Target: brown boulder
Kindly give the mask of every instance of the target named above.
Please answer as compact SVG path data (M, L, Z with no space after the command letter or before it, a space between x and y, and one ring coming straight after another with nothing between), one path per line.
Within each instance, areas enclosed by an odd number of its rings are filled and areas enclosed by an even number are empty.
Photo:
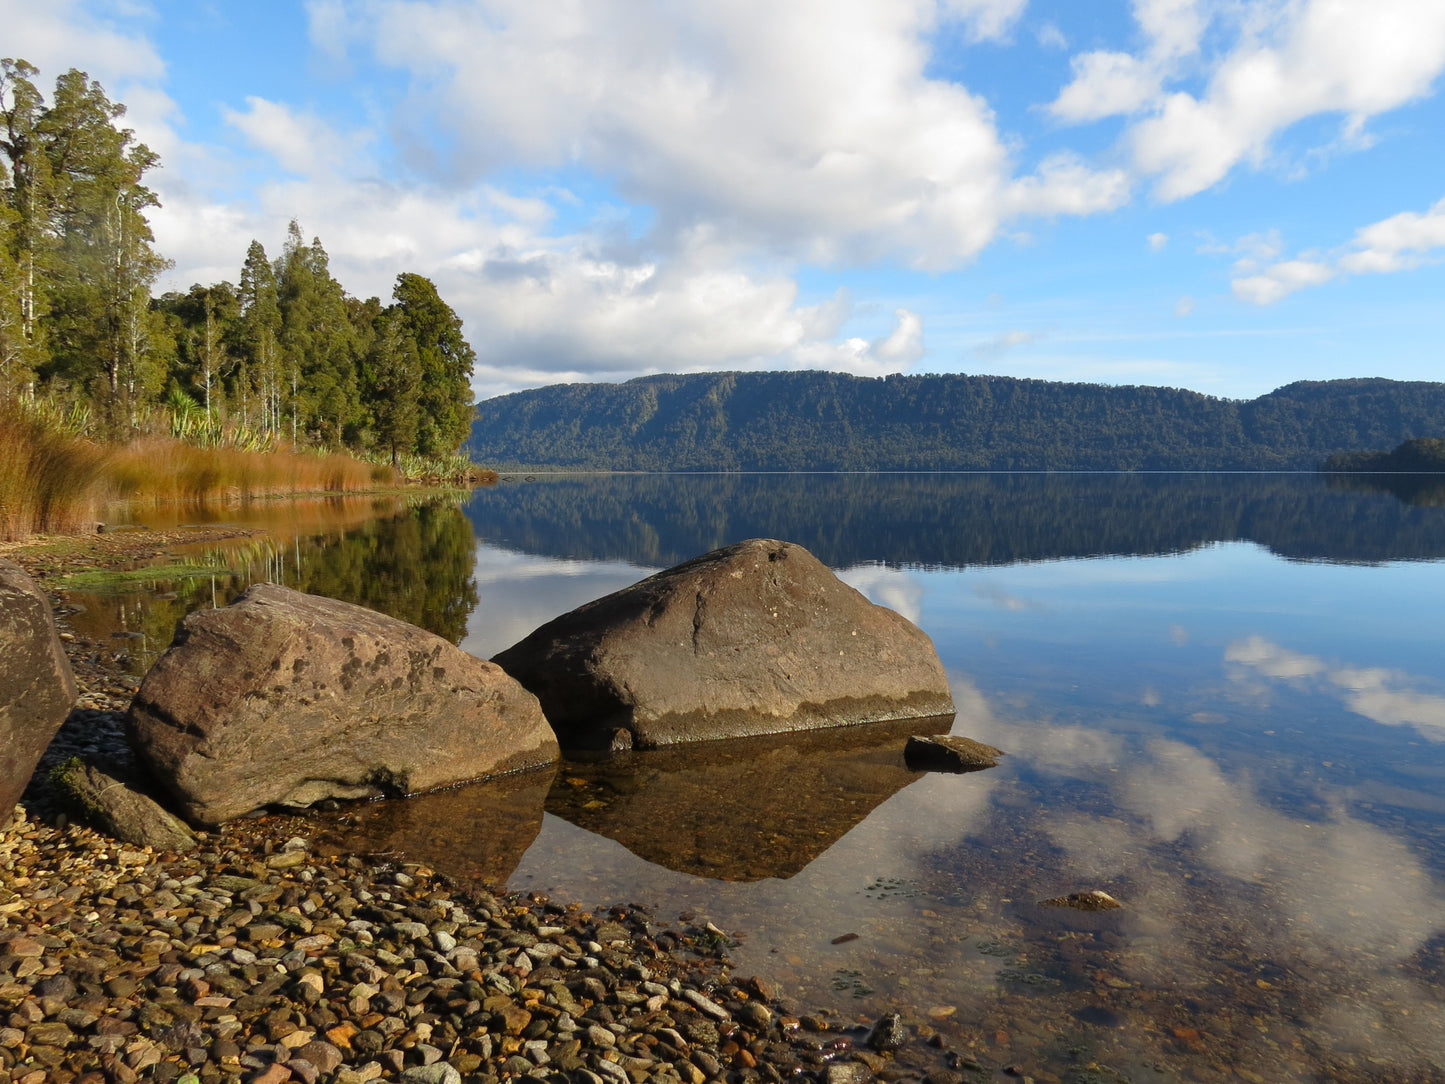
M146 676L126 718L133 746L193 822L212 826L267 805L305 806L328 797L350 798L416 792L552 763L558 748L535 699L493 664L477 659L427 631L361 607L260 583L229 607L191 613L183 623L175 643Z
M629 730L638 749L686 741L783 732L954 713L945 672L928 635L895 612L867 601L800 545L759 538L714 551L564 614L493 658L539 698L549 721L565 744L605 748L618 726Z
M47 598L26 571L10 561L0 560L0 815L7 815L21 796L48 745L78 697L76 683L61 644Z

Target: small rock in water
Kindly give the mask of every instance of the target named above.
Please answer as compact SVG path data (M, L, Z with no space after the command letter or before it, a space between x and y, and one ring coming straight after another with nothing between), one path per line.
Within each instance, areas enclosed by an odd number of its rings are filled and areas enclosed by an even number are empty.
M1084 911L1098 911L1121 908L1121 903L1109 894L1100 890L1073 893L1065 896L1055 897L1039 901L1039 906L1068 907Z
M961 773L983 770L997 766L998 757L1005 755L1001 750L966 737L949 735L939 736L916 735L909 738L904 749L905 763L909 770Z
M896 1049L904 1044L907 1036L900 1015L895 1012L884 1013L875 1024L867 1039L867 1044L872 1050L883 1051Z

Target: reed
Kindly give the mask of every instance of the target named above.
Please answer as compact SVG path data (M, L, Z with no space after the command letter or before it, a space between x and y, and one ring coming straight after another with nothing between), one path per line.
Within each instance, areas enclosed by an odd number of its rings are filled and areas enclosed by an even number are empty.
M346 455L289 450L261 451L223 445L197 446L175 439L153 437L135 441L114 453L106 473L114 497L140 502L235 500L308 493L334 494L364 492L393 482L389 470L379 476L375 467Z
M397 469L380 457L367 462L346 454L277 447L272 440L231 427L223 429L200 419L170 419L171 436L145 436L124 445L103 445L84 438L89 420L83 412L65 411L53 403L0 399L0 540L19 540L35 533L68 533L98 520L105 504L118 500L153 505L174 502L197 505L284 496L360 494L412 484L462 487L495 482L496 474L474 466L463 455L431 460L405 456Z
M60 417L50 417L15 400L0 401L0 540L19 540L36 533L67 533L96 518L102 480L109 457L108 450L76 435Z

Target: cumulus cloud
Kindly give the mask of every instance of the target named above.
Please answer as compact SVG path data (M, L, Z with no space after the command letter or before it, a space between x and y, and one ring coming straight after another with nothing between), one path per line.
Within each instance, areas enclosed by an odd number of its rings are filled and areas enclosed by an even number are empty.
M749 2L652 8L638 19L635 0L604 0L570 9L566 18L518 0L476 3L357 0L340 21L333 1L313 30L335 52L363 36L380 62L410 73L415 100L408 107L442 117L455 143L451 157L456 181L471 181L505 162L549 168L574 164L615 179L624 198L652 209L659 238L706 223L775 253L825 264L887 258L930 269L958 266L993 240L1003 219L1016 214L1088 214L1128 198L1125 177L1061 155L1018 177L988 104L959 84L927 76L931 35L948 35L960 19L970 41L1006 34L1023 8L1022 0L957 0L839 5L813 0L782 6Z
M7 56L24 59L37 67L49 79L74 66L112 84L107 89L114 92L116 82L155 79L164 74L164 64L152 44L142 37L121 30L108 19L93 15L81 0L57 0L39 5L27 0L0 0L0 26L5 26L5 40L0 52Z
M1167 234L1159 232L1149 234L1146 240L1151 251L1156 252L1160 252L1167 246L1169 239Z
M342 135L320 117L256 96L247 96L245 111L222 107L222 114L227 122L243 134L252 146L268 155L287 172L308 177L338 173L355 164L370 138L368 134Z
M1205 4L1199 0L1135 0L1134 13L1145 43L1137 52L1106 50L1083 53L1072 59L1073 77L1047 109L1057 120L1081 124L1120 114L1132 118L1124 140L1138 172L1156 177L1155 195L1164 200L1182 199L1219 183L1240 161L1265 162L1275 136L1304 119L1321 114L1339 114L1347 141L1366 146L1360 135L1368 119L1426 95L1445 64L1445 8L1432 0L1385 0L1367 5L1330 0L1268 0L1248 5ZM1228 43L1206 56L1202 44L1213 38ZM1203 90L1184 89L1188 81L1203 75Z
M1294 259L1274 264L1258 274L1232 279L1231 288L1236 297L1260 305L1271 304L1300 289L1325 283L1336 277L1336 270L1325 263L1303 259Z
M1351 242L1322 257L1284 260L1260 268L1256 260L1237 262L1235 272L1254 272L1241 274L1231 282L1236 297L1261 305L1271 304L1298 290L1350 275L1395 273L1414 269L1436 258L1437 251L1445 246L1445 197L1423 212L1404 212L1358 229Z

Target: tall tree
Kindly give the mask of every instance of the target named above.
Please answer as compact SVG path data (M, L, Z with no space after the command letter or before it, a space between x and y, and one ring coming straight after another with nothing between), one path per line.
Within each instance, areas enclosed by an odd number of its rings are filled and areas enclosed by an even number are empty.
M252 240L241 271L238 298L240 314L237 330L238 352L242 362L243 392L242 406L243 418L250 421L250 393L254 392L260 428L269 432L278 432L281 426L282 376L280 340L282 320L275 273L260 242Z
M34 129L42 141L54 192L51 228L59 239L58 262L52 279L50 328L53 338L47 375L86 389L102 408L113 433L135 424L139 401L159 391L163 371L150 345L149 289L169 263L155 252L146 210L159 205L155 194L141 182L146 172L158 165L158 157L143 144L135 144L133 131L115 126L125 106L110 102L100 84L74 68L58 78L53 105L42 114Z
M402 451L411 451L416 445L421 416L419 396L421 388L421 363L416 344L394 311L389 309L377 315L374 335L367 357L367 388L377 445L389 451L392 465L396 466Z
M420 414L416 445L418 453L429 456L455 453L467 437L471 426L473 398L470 383L476 354L463 336L461 320L438 293L432 281L414 273L399 274L393 292L392 313L416 347L420 368L418 399Z
M303 244L299 225L293 220L288 229L288 237L278 271L278 298L282 319L281 343L292 384L292 420L294 433L326 446L356 439L363 420L357 376L357 343L342 287L330 274L327 255L318 238Z
M42 136L37 129L44 114L44 99L32 81L39 71L22 59L0 59L0 120L4 126L0 146L5 155L7 168L0 176L5 213L4 243L6 271L2 288L7 296L0 304L16 324L7 327L5 352L12 381L26 382L47 357L45 345L46 276L53 263L58 242L53 228L54 186Z

